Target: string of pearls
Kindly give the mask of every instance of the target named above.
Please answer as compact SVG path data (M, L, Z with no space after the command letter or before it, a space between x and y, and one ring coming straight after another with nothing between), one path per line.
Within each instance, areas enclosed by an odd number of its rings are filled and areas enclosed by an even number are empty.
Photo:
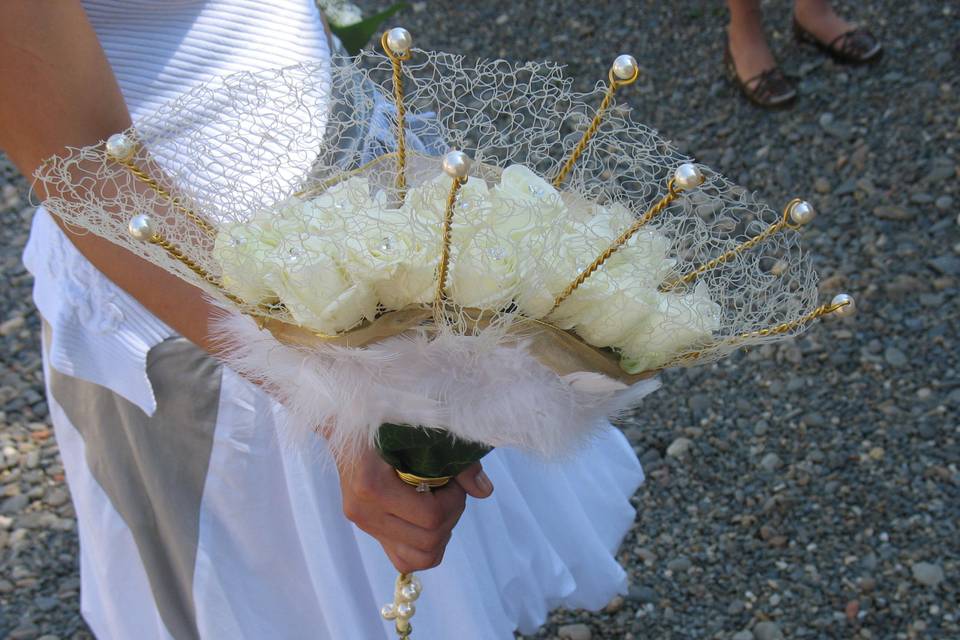
M418 577L411 574L400 574L397 579L395 585L394 599L392 603L384 605L381 610L381 614L384 619L395 622L396 632L401 639L409 638L412 628L410 621L416 610L414 603L419 597L422 591L422 585Z

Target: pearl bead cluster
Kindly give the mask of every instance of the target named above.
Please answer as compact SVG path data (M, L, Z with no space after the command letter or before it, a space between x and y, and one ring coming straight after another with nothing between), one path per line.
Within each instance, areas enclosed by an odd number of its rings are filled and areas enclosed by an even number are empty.
M405 630L409 628L409 621L415 613L416 609L414 603L419 597L422 591L422 585L418 577L413 575L400 575L396 581L394 597L394 602L386 605L381 610L382 617L387 620L396 620L398 630Z

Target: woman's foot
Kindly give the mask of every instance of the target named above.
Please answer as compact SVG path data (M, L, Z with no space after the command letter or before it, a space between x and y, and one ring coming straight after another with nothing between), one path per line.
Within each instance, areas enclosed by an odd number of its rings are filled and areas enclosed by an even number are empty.
M796 91L790 82L779 69L771 51L761 30L752 28L739 28L731 22L725 49L725 63L732 78L746 97L753 103L765 108L781 108L789 105L796 99Z
M841 62L858 64L878 60L882 52L882 47L878 39L867 29L857 27L838 15L827 0L796 0L794 7L794 27L797 38L814 44Z

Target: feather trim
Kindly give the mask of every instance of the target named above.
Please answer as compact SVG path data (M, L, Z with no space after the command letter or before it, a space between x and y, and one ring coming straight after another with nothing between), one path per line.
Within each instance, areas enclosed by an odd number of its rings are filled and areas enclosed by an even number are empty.
M350 457L362 446L373 445L379 427L387 422L443 429L458 437L496 447L515 447L551 460L572 454L609 419L618 417L660 386L658 379L645 380L629 386L596 373L586 372L560 376L540 363L522 341L495 342L489 336L433 335L421 330L398 335L360 349L323 344L310 348L284 345L248 317L231 311L211 322L215 335L223 348L222 360L237 372L257 382L284 404L290 417L292 436L314 433L321 424L335 457Z

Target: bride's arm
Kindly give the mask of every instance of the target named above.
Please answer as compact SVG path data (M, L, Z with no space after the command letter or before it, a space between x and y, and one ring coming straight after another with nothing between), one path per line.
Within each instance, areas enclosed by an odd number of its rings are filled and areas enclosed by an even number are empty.
M130 117L112 70L78 0L0 0L0 145L24 175L30 176L45 159L70 147L90 146L131 126ZM464 509L465 492L482 499L493 490L478 464L463 472L451 486L428 496L419 496L397 478L392 469L370 450L348 469L340 468L343 508L348 517L381 542L394 564L403 572L423 569L438 564L455 523ZM101 272L182 335L210 351L212 347L206 324L212 310L201 290L94 234L74 234L56 219L73 243Z
M94 144L130 126L130 117L115 78L97 38L79 2L75 0L4 0L0 6L0 146L24 175L30 177L44 159L60 152L67 146L80 147ZM207 325L211 309L201 290L94 234L74 234L55 217L75 246L98 269L176 331L207 350L212 348Z

